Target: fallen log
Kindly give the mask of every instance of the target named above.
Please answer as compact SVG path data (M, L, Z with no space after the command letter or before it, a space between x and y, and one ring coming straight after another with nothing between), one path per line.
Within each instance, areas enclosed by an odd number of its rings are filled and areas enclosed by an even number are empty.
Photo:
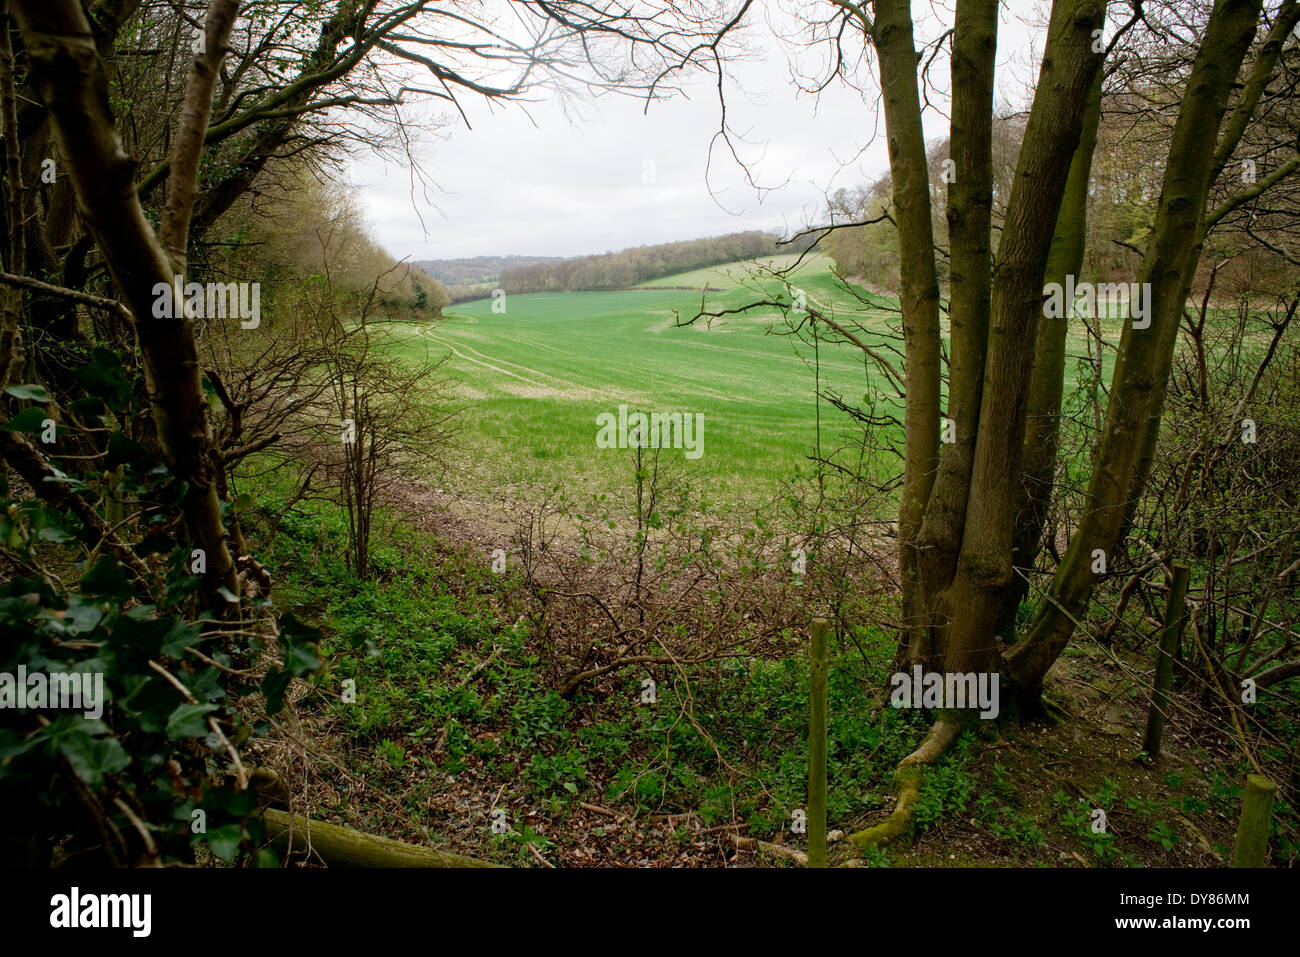
M745 850L760 850L795 861L798 865L804 867L808 867L808 857L805 853L793 848L748 837L733 836L733 841L738 849Z
M269 807L263 810L262 815L271 844L283 853L291 851L295 855L315 854L331 867L424 868L491 868L503 866L474 858L364 833L348 827L309 819Z

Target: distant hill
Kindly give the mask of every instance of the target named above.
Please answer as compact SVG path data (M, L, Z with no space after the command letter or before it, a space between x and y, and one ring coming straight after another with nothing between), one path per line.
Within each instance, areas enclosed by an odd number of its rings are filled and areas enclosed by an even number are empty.
M711 266L773 255L779 252L801 252L814 244L814 237L789 246L778 247L779 234L757 231L749 231L718 236L631 248L616 252L512 267L501 270L500 285L508 293L615 290L628 288L657 279Z
M504 270L562 261L562 257L530 256L483 256L466 258L416 261L412 265L447 285L477 285L496 281Z
M414 261L411 265L445 284L452 303L485 298L498 286L509 293L616 290L628 288L668 276L722 264L785 253L801 253L815 243L810 236L795 244L778 247L779 234L757 231L747 231L719 236L629 248L617 252L577 257L515 256L485 256L456 259Z

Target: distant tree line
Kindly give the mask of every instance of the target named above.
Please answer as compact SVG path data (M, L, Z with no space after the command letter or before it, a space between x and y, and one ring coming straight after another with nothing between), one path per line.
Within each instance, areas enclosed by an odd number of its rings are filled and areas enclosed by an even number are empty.
M500 284L500 277L503 270L562 262L564 257L510 255L506 256L481 256L452 259L426 260L412 263L412 268L421 271L444 284L451 304L488 297Z
M814 244L815 238L803 238L789 245L779 245L780 235L755 230L705 238L632 248L617 252L573 258L555 262L503 269L500 275L500 286L509 293L554 292L621 289L686 271L779 253L802 252Z
M534 265L560 262L565 257L551 256L532 256L510 255L506 256L484 256L416 261L412 265L448 286L479 285L496 282L503 270Z

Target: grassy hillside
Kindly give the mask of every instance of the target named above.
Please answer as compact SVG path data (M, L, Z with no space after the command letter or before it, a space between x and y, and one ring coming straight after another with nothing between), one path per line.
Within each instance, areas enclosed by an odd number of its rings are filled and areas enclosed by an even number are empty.
M269 759L316 816L373 832L519 866L718 866L740 863L793 867L791 859L751 848L738 856L732 838L738 834L804 850L806 839L790 830L792 810L805 807L808 668L802 657L755 656L648 672L658 679L658 702L641 702L645 670L626 668L565 700L545 677L547 632L535 633L524 616L530 596L519 578L493 575L481 555L461 540L455 547L418 529L428 515L408 514L376 552L384 582L357 582L337 558L345 533L339 515L294 514L266 552L284 602L324 627L322 690L303 697L296 716L314 749L280 748ZM1131 760L1145 721L1146 660L1141 654L1083 643L1066 650L1052 699L1078 719L1040 727L1018 739L1001 738L994 723L976 722L924 782L917 809L917 841L867 853L872 866L1220 866L1229 859L1241 789L1221 740L1172 725L1159 769ZM865 625L831 643L828 813L831 828L850 833L889 812L894 768L925 731L921 713L885 707L878 695L889 667L892 637ZM344 703L333 690L350 678L365 690L357 705ZM1091 828L1091 809L1103 808L1112 826L1100 835ZM490 813L506 809L510 833L492 834ZM1279 834L1279 860L1294 860L1294 844ZM850 855L843 843L831 844L832 862Z
M797 644L811 604L823 592L806 584L747 592L787 606L737 602L744 640L737 655L678 666L680 641L704 632L683 600L647 649L673 649L674 665L627 663L561 694L567 677L603 660L649 605L649 620L674 601L678 552L653 550L645 568L673 569L629 598L631 559L612 552L549 566L529 580L520 548L493 526L491 505L512 501L538 504L538 488L558 483L577 496L627 487L631 453L596 448L596 414L629 407L705 414L705 456L692 462L675 449L665 459L709 491L717 507L774 497L817 440L812 349L787 334L776 309L680 328L699 308L700 292L643 288L620 292L509 296L502 314L487 300L470 303L434 325L401 325L399 348L411 356L450 354L445 370L463 407L457 453L463 474L443 496L410 481L390 513L373 559L377 581L359 582L338 559L347 539L342 517L314 502L290 515L265 551L286 606L324 629L322 690L352 679L366 692L356 705L327 692L303 700L298 720L322 746L326 775L286 748L277 771L298 782L316 814L368 830L513 864L714 866L753 861L787 867L806 842L789 827L806 796L807 665ZM916 841L865 854L866 864L920 866L1219 866L1229 859L1240 794L1241 759L1195 706L1170 722L1160 766L1133 760L1146 722L1150 648L1084 639L1067 649L1047 689L1053 712L1072 717L1011 738L992 722L978 722L925 778L916 806ZM893 769L924 733L921 714L888 707L882 695L897 634L873 618L871 577L844 575L846 590L870 612L832 638L828 814L834 830L849 833L886 815L894 803ZM896 320L886 301L867 307L836 287L824 260L813 260L793 282L809 296L878 330ZM675 276L663 285L727 287L707 297L711 309L736 308L765 294L737 265ZM855 348L840 345L821 350L821 383L856 401L873 381ZM1082 324L1073 322L1068 345L1074 399L1090 384ZM1279 859L1295 860L1293 811L1279 804ZM832 445L843 416L822 404L823 448ZM740 589L750 565L726 569L728 588ZM493 835L489 820L504 809L512 830ZM487 559L500 546L510 561L498 575ZM883 622L895 620L891 591L878 609ZM1093 831L1096 809L1106 812L1109 830ZM656 682L657 699L643 699L646 676ZM832 861L850 854L843 842L832 842ZM736 849L738 836L772 844ZM1119 320L1102 325L1114 342ZM778 623L772 636L755 621Z
M715 505L756 501L777 493L781 480L803 465L817 444L816 363L813 347L791 335L779 311L771 307L680 327L700 309L702 293L661 288L605 292L510 295L503 313L494 313L490 298L454 306L437 325L404 327L400 348L415 356L451 354L445 369L454 382L453 393L462 404L459 466L472 473L471 488L488 492L519 484L536 487L561 482L571 489L594 493L627 481L632 465L628 451L596 448L597 415L627 405L631 410L704 413L704 455L692 462L678 449L663 452L671 467L710 492ZM723 288L706 296L709 310L734 309L769 295L789 296L776 281L753 278L751 266L736 263L655 280L648 285ZM887 307L865 307L836 284L828 258L816 256L804 263L791 283L841 318L858 318L870 329L897 322ZM841 344L820 349L821 384L856 403L880 375L853 346ZM834 448L844 425L844 415L822 402L822 450ZM1071 352L1083 354L1082 324L1075 324ZM773 261L785 265L797 257L785 256Z
M684 286L694 288L729 288L746 281L753 272L753 265L748 262L734 262L721 265L698 269L640 283L638 288L651 288L669 286ZM828 257L815 253L809 253L799 269L799 276L806 279L825 276L833 266L833 261ZM799 254L787 254L758 260L764 268L787 269L799 261Z

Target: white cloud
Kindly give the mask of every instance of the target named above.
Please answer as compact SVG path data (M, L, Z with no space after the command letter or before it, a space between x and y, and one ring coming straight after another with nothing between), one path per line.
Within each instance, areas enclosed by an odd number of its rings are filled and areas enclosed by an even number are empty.
M439 187L427 195L411 188L408 170L360 156L351 170L377 239L392 253L417 259L509 254L576 255L748 229L792 229L819 215L827 189L855 186L887 167L883 130L872 98L835 83L815 101L793 89L784 48L761 21L755 25L761 57L734 66L744 91L728 88L728 121L745 139L736 145L759 185L782 187L762 195L753 189L716 135L720 116L712 77L702 77L686 89L690 96L653 104L613 94L577 107L582 116L572 122L563 102L551 95L522 109L465 100L473 129L460 125L424 147L419 157ZM1022 55L1029 31L1015 19L1004 17L1000 62ZM944 135L947 119L934 112L927 116L927 135ZM642 182L648 163L653 163L653 183ZM706 179L711 141L714 157Z

